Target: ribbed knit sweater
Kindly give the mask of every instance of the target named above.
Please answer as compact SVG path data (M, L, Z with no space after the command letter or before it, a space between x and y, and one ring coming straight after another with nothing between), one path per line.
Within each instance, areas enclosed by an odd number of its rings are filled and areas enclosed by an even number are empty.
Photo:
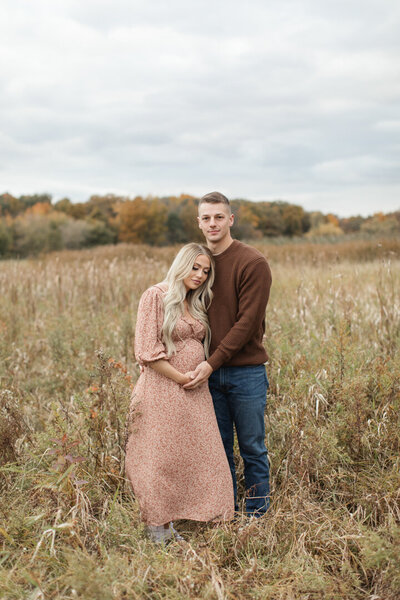
M212 335L210 350L210 356L207 361L215 371L222 366L239 366L258 365L267 361L268 357L263 344L263 337L265 330L265 313L269 295L272 278L270 269L264 256L257 250L236 240L223 252L215 256L216 268L216 275L213 287L214 297L208 313Z

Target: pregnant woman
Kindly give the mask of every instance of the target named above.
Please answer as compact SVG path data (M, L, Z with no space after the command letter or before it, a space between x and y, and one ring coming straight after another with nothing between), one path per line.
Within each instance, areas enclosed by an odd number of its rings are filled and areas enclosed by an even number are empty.
M214 277L213 257L208 248L192 242L182 248L172 263L165 281L149 288L142 296L139 305L135 335L135 354L142 371L132 396L128 426L128 438L126 450L126 472L140 507L142 518L147 525L150 538L161 543L176 535L173 525L173 520L186 519L200 521L227 520L233 517L234 504L231 474L220 435L207 382L192 390L185 390L182 386L191 380L190 374L209 352L210 332L206 311L212 300L211 288Z

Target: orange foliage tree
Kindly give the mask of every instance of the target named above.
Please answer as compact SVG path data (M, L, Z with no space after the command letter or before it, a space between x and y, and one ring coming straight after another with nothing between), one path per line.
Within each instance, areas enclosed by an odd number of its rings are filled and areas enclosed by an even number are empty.
M26 210L26 214L30 214L40 216L45 216L52 212L52 205L46 202L37 202Z
M160 245L166 242L167 224L167 208L157 199L144 199L139 196L132 200L127 200L124 202L118 203L115 207L117 214L116 222L119 230L118 240L131 243L144 243Z

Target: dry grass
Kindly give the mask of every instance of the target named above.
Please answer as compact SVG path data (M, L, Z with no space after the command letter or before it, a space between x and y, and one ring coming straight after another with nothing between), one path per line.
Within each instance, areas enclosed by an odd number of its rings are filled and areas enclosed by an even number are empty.
M245 519L220 527L182 522L179 526L189 543L157 549L146 539L136 505L123 478L124 425L132 382L138 376L132 353L135 315L140 294L151 284L163 278L175 250L122 246L48 255L36 260L0 262L0 598L8 599L222 599L356 599L393 600L400 597L400 421L400 298L399 242L355 244L259 246L269 257L275 279L268 312L266 344L271 358L268 371L271 386L266 424L272 471L272 506L266 517L250 524Z

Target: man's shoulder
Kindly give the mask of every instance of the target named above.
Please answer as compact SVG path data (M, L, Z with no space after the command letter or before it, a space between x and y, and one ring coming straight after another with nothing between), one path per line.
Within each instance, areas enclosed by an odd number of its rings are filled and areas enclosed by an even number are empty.
M267 262L266 257L258 250L254 247L244 243L238 240L233 241L235 254L240 262L244 265L255 262Z

